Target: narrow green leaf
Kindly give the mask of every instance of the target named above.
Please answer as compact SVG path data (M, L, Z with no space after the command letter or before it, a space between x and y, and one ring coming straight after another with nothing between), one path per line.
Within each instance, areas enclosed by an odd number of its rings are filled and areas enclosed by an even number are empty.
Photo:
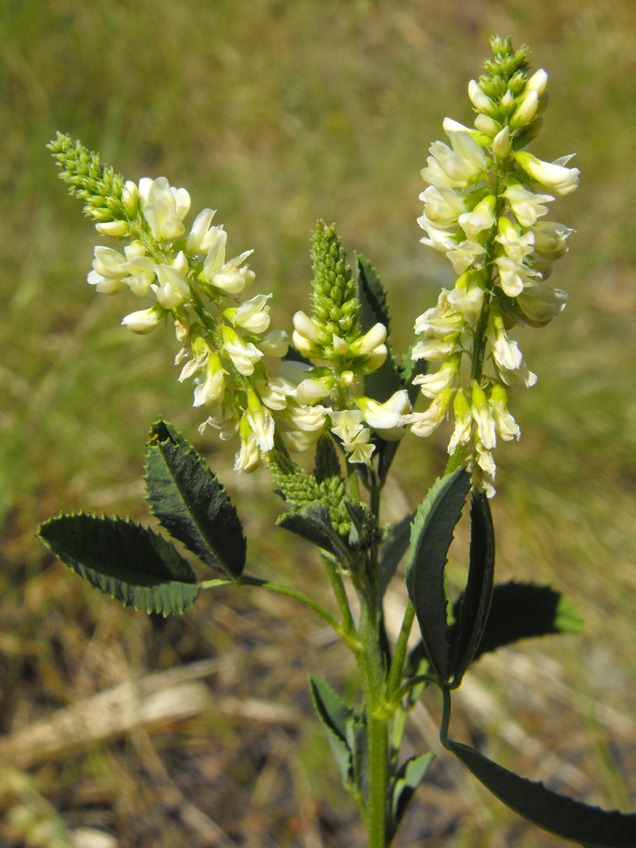
M246 558L246 541L236 509L216 476L190 444L169 424L160 421L153 426L146 456L145 476L148 500L153 513L168 531L206 564L230 577L238 577L242 573Z
M410 539L411 527L415 514L408 514L399 522L393 526L383 545L379 564L380 572L380 597L382 597L390 581L395 574L401 560L408 548Z
M357 255L357 273L358 297L360 304L360 319L362 331L366 332L377 323L381 323L386 327L388 336L390 332L390 319L386 292L373 266L364 257ZM382 366L372 373L364 376L365 395L381 402L386 401L397 391L405 387L389 347L389 352Z
M583 625L582 616L574 603L559 592L547 586L510 582L494 586L490 610L481 639L473 656L473 661L486 653L524 638L537 637L551 634L580 632Z
M413 359L412 354L412 350L414 346L412 346L410 351L403 355L400 361L399 369L403 385L406 387L411 403L414 403L418 395L419 390L419 386L412 381L417 376L422 376L426 374L428 369L428 361L422 358Z
M408 591L418 619L424 645L432 666L438 675L445 679L449 677L449 629L447 621L447 600L444 587L444 571L455 526L459 520L470 485L470 474L461 468L451 474L437 480L418 509L412 526L410 550L406 573Z
M568 840L584 844L588 848L634 848L636 844L636 814L624 814L614 810L608 811L579 802L548 789L542 783L530 781L506 769L485 757L469 746L447 739L446 745L487 789L506 805L541 828Z
M181 613L197 599L199 591L194 572L170 542L149 529L117 517L109 518L79 513L50 519L40 526L38 535L53 554L91 584L127 606L163 614Z
M361 325L365 333L376 323L382 323L390 332L390 318L387 294L375 269L367 259L360 254L356 254L356 261L358 292L361 307L360 314Z
M359 794L363 797L368 797L368 781L369 777L368 758L368 736L366 723L363 716L358 715L352 711L347 720L346 733L347 744L352 755L352 775L351 784L359 790Z
M317 441L314 464L314 476L317 482L320 483L331 478L341 478L341 470L339 458L333 439L328 435L324 435Z
M353 781L353 751L349 738L351 721L354 717L354 713L340 698L324 679L311 675L309 680L312 702L323 727L326 733L329 744L334 755L344 784L351 785Z
M428 752L427 754L410 758L401 765L396 774L391 789L391 806L392 822L391 837L395 834L406 810L416 790L423 780L434 758L434 754Z
M454 634L451 630L450 638L454 656L453 669L454 685L458 685L464 673L474 658L484 633L492 600L495 563L495 549L494 530L488 498L483 492L473 492L471 504L471 534L469 572L465 592L459 604L458 619L457 641L454 645Z

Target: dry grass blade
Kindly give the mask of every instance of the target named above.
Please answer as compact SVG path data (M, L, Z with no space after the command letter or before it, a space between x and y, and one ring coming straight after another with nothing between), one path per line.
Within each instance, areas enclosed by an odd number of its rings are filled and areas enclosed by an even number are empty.
M138 681L124 683L85 699L0 740L0 759L25 768L50 757L126 734L140 726L154 726L179 721L207 710L269 723L296 725L299 719L293 709L255 698L243 699L228 697L215 698L209 687L199 680L216 672L217 661L203 661L179 668L146 676Z

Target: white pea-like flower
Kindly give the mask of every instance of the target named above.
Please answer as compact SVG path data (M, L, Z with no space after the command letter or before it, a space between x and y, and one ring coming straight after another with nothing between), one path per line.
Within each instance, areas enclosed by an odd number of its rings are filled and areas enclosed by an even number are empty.
M169 241L179 237L185 232L184 220L190 208L190 196L186 189L171 187L166 177L160 177L155 179L143 178L139 181L139 196L141 209L156 242Z
M134 333L142 335L152 332L160 323L166 313L160 306L156 305L147 309L133 312L123 318L121 323Z
M268 328L270 323L269 308L268 301L271 299L272 295L259 294L245 301L237 308L228 309L223 312L234 325L257 335L262 335Z
M578 187L579 169L566 167L566 163L571 159L572 155L566 156L552 163L541 160L526 151L520 151L515 154L515 158L518 163L529 176L540 185L553 191L561 197L571 193Z
M105 294L116 294L125 289L127 285L122 281L126 275L126 257L116 249L103 246L96 246L94 250L94 259L92 265L93 270L87 276L88 284L95 286L97 292Z
M213 226L212 221L217 211L205 207L195 218L186 242L186 250L189 255L208 254L219 238L219 233L223 232L223 228L219 226Z
M262 358L263 354L253 343L249 342L245 343L238 336L233 339L226 341L223 346L223 350L230 358L237 371L244 376L251 376L254 372L255 364Z
M191 295L187 279L187 259L181 251L171 265L164 263L155 266L158 283L152 286L158 301L164 308L170 310L174 309L190 299Z
M404 433L403 417L411 411L411 405L407 390L398 390L392 396L382 403L370 398L364 397L356 398L356 403L363 413L363 418L372 430L378 433L383 439L392 441L401 438Z
M545 204L554 200L554 196L543 194L536 194L520 185L516 184L508 187L504 193L504 195L509 202L513 213L520 224L524 227L531 227L535 224L537 220L548 212L548 208Z

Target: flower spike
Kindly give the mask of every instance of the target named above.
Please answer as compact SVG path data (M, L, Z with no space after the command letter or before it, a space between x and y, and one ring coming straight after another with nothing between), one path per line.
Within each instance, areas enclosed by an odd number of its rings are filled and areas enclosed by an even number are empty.
M414 324L419 337L411 357L439 364L439 370L415 378L423 395L431 401L428 410L404 416L415 435L428 436L450 415L456 423L448 448L453 464L466 463L473 472L475 484L493 496L496 467L492 455L498 436L503 440L518 439L521 431L507 409L507 387L533 385L537 381L510 333L517 323L543 327L565 307L568 295L546 283L555 260L567 253L567 239L574 231L561 224L543 220L556 196L564 196L577 189L579 170L568 166L569 156L549 164L523 149L538 133L546 103L547 73L541 69L529 77L528 48L513 50L510 39L496 36L491 40L492 57L484 63L485 74L468 84L468 95L476 114L473 130L447 117L442 125L451 144L433 142L422 176L429 185L420 196L425 206L418 222L425 234L421 242L446 256L458 276L453 290L443 290L436 306L421 314Z

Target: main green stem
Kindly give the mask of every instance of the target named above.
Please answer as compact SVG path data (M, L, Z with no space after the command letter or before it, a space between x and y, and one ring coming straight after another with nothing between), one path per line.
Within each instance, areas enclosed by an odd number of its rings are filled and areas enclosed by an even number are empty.
M369 839L369 848L386 848L387 824L387 803L389 776L388 760L389 754L389 727L391 716L384 703L385 677L384 661L380 647L379 628L379 614L377 605L368 598L363 600L360 619L359 634L362 644L361 649L357 656L358 665L362 674L366 712L368 752L368 780L367 815L366 820Z

